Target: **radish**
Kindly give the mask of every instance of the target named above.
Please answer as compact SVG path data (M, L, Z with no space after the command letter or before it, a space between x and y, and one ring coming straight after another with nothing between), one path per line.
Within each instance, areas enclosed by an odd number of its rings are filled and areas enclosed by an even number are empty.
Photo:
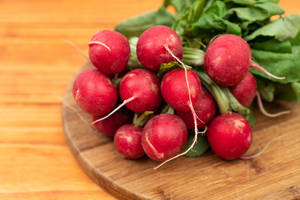
M103 30L95 34L91 39L89 43L89 56L91 61L94 66L104 73L109 74L115 74L121 72L126 66L130 56L130 47L127 38L120 33L115 31L109 30Z
M240 104L246 107L249 107L252 103L256 95L257 87L256 80L254 76L249 72L247 72L244 78L236 85L230 88L230 90L234 97L238 100Z
M200 99L195 105L195 110L197 117L197 128L201 128L209 122L214 116L216 112L216 106L215 102L213 98L206 89L202 88L202 95ZM188 112L182 111L177 111L176 114L183 119L183 120L189 129L193 129L194 127L194 121L192 113L189 110Z
M227 113L219 116L213 119L208 128L208 134L207 132L208 141L212 149L217 155L226 160L231 160L239 158L248 150L251 144L252 140L252 133L251 128L247 120L242 116L236 113Z
M169 114L159 114L154 117L148 121L143 130L142 139L142 145L145 152L152 160L160 161L164 161L180 153L187 139L187 129L185 124L182 119L175 115Z
M120 96L123 101L133 98L132 102L128 102L126 105L127 108L135 112L140 113L147 111L152 111L159 107L161 103L162 99L160 94L159 83L158 79L154 73L143 69L136 69L127 73L122 79L120 83Z
M116 104L118 96L116 89L108 77L98 70L96 69L86 69L77 76L73 84L72 92L75 100L81 109L90 114L98 116L102 116L106 114L112 110Z
M123 124L128 123L132 120L133 114L133 113L125 109L120 109L122 110L119 110L109 117L104 120L94 124L94 126L98 132L107 136L114 136L114 135L118 128L122 126ZM95 121L99 119L101 117L93 116L93 121Z
M191 70L187 70L187 77L189 84L186 84L186 80L185 71L184 69L177 68L166 73L163 78L161 82L161 92L164 99L167 103L177 111L188 111L190 110L189 101L189 90L190 92L191 101L192 105L194 105L200 100L201 96L201 83L199 78L195 72Z
M122 79L120 83L120 96L123 101L124 102L107 115L93 122L94 124L105 119L109 117L118 110L125 105L129 109L137 113L142 113L146 111L152 111L159 107L161 103L162 99L159 88L159 80L154 73L147 70L141 69L134 69L136 70L129 71Z
M142 33L138 40L137 47L137 53L138 59L141 63L143 65L147 68L155 71L159 71L161 63L166 63L177 60L168 53L165 47L168 47L174 54L177 58L181 59L183 55L183 50L180 38L175 31L170 28L166 26L160 25L151 27Z
M284 79L284 77L278 77L271 74L266 70L260 66L254 63L251 59L251 48L245 40L238 36L230 34L224 34L214 39L208 47L204 59L204 64L205 70L212 80L223 86L233 86L239 83L246 75L250 67L254 67L265 73L271 77L278 79Z
M114 144L116 148L121 154L127 158L132 159L136 159L140 158L144 155L144 151L141 144L142 128L132 124L125 124L117 130L117 131L114 138Z

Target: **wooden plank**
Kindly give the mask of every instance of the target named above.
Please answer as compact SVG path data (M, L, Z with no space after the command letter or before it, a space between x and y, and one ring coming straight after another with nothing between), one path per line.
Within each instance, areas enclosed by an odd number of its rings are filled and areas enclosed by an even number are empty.
M30 143L24 144L6 144L0 143L0 161L1 165L0 170L1 177L0 190L0 199L62 199L63 197L73 199L83 199L86 197L94 197L92 198L103 197L108 199L112 199L91 182L87 176L83 174L78 167L74 167L76 164L68 148L65 144L34 144Z

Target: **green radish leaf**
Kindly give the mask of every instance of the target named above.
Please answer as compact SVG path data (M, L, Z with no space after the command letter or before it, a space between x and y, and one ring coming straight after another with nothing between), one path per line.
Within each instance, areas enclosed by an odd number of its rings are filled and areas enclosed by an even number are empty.
M272 39L264 41L260 42L257 42L251 43L251 47L254 49L258 50L269 51L279 53L292 53L292 45L291 41L287 40L282 42L275 39Z
M163 25L171 27L173 22L175 21L173 20L175 20L173 15L165 9L164 8L160 8L160 10L159 8L156 14L156 17L154 18L155 22L154 20L155 25Z
M197 35L197 37L212 37L218 34L227 33L235 34L237 35L241 35L241 28L236 24L224 19L226 12L226 5L224 2L220 1L215 1L206 11L196 22L192 24L192 31L194 35Z
M281 99L288 101L296 101L300 103L300 82L292 82L294 83L286 84L275 84L276 91L275 96L276 98Z
M160 68L157 74L158 77L160 78L167 72L171 70L179 67L182 68L182 65L175 61L171 61L173 62L165 63L161 64ZM186 65L185 65L187 69L193 69L190 66Z
M121 33L127 37L127 38L136 37L137 37L143 32L149 28L156 25L162 25L171 26L174 20L174 19L173 15L163 8L158 9L160 10L155 11L151 11L135 17L133 18L128 19L122 22L115 27L115 30Z
M276 79L276 80L270 77L258 70L253 68L250 69L251 72L264 78L267 79L280 83L284 84L294 82L299 82L300 80L300 50L299 52L285 53L281 53L269 51L264 51L260 50L252 49L252 56L255 62L256 62L271 73L278 76L283 77L285 77L285 79L281 80Z
M249 123L251 127L254 127L255 121L254 113L253 112L253 108L251 107L249 108L250 112L249 115L248 115L245 117Z
M269 18L270 17L276 15L280 15L284 14L284 11L277 3L271 2L267 0L264 1L266 2L262 1L258 1L254 6L255 8L259 8L266 12Z
M256 76L258 90L265 101L272 102L276 98L291 101L296 101L300 102L300 92L299 88L300 78L300 31L293 40L280 41L275 39L271 39L264 42L258 42L250 43L252 50L252 55L254 60L263 67L273 74L280 76L287 77L283 80L274 80L267 76L263 73L255 69L250 69Z
M231 19L235 17L235 15L237 19L233 21L240 24L241 28L247 31L249 29L249 25L253 23L257 24L258 26L262 26L265 22L267 20L272 16L276 15L280 15L284 13L284 10L281 8L275 3L270 2L266 0L264 1L260 1L253 3L248 7L235 7L228 10L226 16L227 20L229 18ZM255 30L258 27L256 26Z
M228 3L232 2L232 3L236 4L235 7L244 8L259 8L267 14L269 15L269 17L273 15L283 14L284 12L284 11L277 3L279 2L276 2L268 0L258 0L260 1L254 0L226 0L224 1ZM253 15L253 17L255 20L257 16ZM244 7L239 7L242 6Z
M293 39L296 37L300 29L300 15L288 15L284 18L281 18L270 23L258 29L251 34L245 37L246 40L250 41L257 38L262 36L273 37L278 40L281 41Z
M274 3L277 3L278 4L280 0L267 0Z
M205 153L208 150L209 146L206 135L205 137L199 134L198 135L197 141L191 150L186 154L184 155L187 157L198 157ZM186 151L191 145L193 143L194 137L194 132L192 131L190 131L188 135L188 138L185 145L182 150L182 152Z
M161 78L162 78L165 73L173 69L177 68L181 66L178 62L174 61L173 62L165 63L161 64L160 68L157 74L158 77Z
M257 86L257 90L258 90L263 100L267 101L268 102L272 102L274 100L275 88L274 83L270 81L264 79L260 77L256 77Z
M246 6L253 6L254 5L256 1L254 0L225 0L226 3L231 2L239 5Z

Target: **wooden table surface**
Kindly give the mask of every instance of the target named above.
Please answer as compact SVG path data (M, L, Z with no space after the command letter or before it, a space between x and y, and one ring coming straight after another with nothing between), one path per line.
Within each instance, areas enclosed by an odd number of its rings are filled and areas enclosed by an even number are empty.
M100 0L89 0L85 1L75 0L0 0L0 200L20 200L36 199L57 200L70 200L115 199L90 180L79 167L67 145L62 126L61 115L61 101L66 87L77 71L87 60L76 51L63 40L71 40L87 54L87 42L94 33L101 29L111 29L121 20L158 7L162 0L112 0L108 1ZM300 13L300 0L282 0L281 5L290 14Z

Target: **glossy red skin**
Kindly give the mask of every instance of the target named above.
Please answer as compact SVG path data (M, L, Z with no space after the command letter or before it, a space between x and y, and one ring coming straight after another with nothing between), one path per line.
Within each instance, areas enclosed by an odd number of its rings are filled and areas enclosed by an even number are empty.
M119 110L115 113L109 117L101 121L96 123L94 126L99 133L112 137L116 133L117 129L121 127L123 125L130 122L132 120L133 114L134 113L127 111L129 110L122 109L120 110ZM102 117L94 116L93 117L93 121L95 121Z
M162 63L167 63L172 61L176 61L171 55L164 47L166 44L171 51L172 51L175 56L181 59L183 55L183 51L182 44L180 38L175 31L170 28L166 26L161 25L157 25L150 28L143 32L139 38L137 45L137 56L142 65L151 70L158 71Z
M195 104L194 108L197 115L197 128L201 128L205 126L208 122L212 120L215 115L216 111L216 106L215 102L213 98L206 89L202 88L202 95L199 101ZM176 112L176 114L183 119L189 130L190 129L194 129L194 121L192 113L190 111L184 112L186 111L180 111Z
M114 138L114 144L116 148L121 154L127 158L132 159L137 159L143 157L144 155L145 154L141 144L142 128L136 126L132 124L125 124L117 130L117 131Z
M212 149L217 155L226 160L231 160L239 158L248 150L252 142L252 133L251 128L247 120L242 116L238 114L234 113L230 113L221 115L213 119L208 128L207 137L210 145Z
M96 69L87 69L79 74L76 78L73 84L72 92L75 100L81 109L90 114L98 116L102 116L110 112L115 106L117 102L118 95L116 89L108 77L98 70Z
M89 56L90 60L94 66L104 73L109 74L115 74L120 72L125 69L130 56L130 47L127 38L120 33L115 31L109 30L100 31L93 36L90 41L95 41L102 42L110 48L110 52L105 46L97 44L89 44Z
M155 110L161 104L162 98L160 94L159 84L159 80L154 73L147 70L141 69L136 69L127 73L122 79L120 83L120 87L119 89L121 98L123 101L130 98L134 96L135 98L134 100L126 104L126 107L131 110L138 113L142 113L142 112Z
M182 119L175 115L169 114L161 114L157 115L148 121L143 130L142 141L142 145L144 150L148 157L149 157L153 160L160 161L164 161L180 153L187 139L187 134L188 134L186 126Z
M249 72L248 71L245 77L244 77L242 81L241 81L236 85L230 88L230 90L233 95L238 100L240 104L246 107L249 107L252 103L256 95L257 87L257 85L255 77Z
M223 86L233 86L239 83L244 77L248 71L251 65L251 51L250 47L246 41L240 37L235 35L225 34L218 37L209 45L205 54L204 63L205 70L209 77L220 85Z
M184 69L179 68L170 71L165 74L161 82L161 93L165 101L172 107L177 111L190 111L190 109L188 105L189 101L188 89L187 87ZM191 70L188 70L187 74L191 93L191 100L193 105L194 105L200 100L201 96L201 83L199 78L195 72Z

